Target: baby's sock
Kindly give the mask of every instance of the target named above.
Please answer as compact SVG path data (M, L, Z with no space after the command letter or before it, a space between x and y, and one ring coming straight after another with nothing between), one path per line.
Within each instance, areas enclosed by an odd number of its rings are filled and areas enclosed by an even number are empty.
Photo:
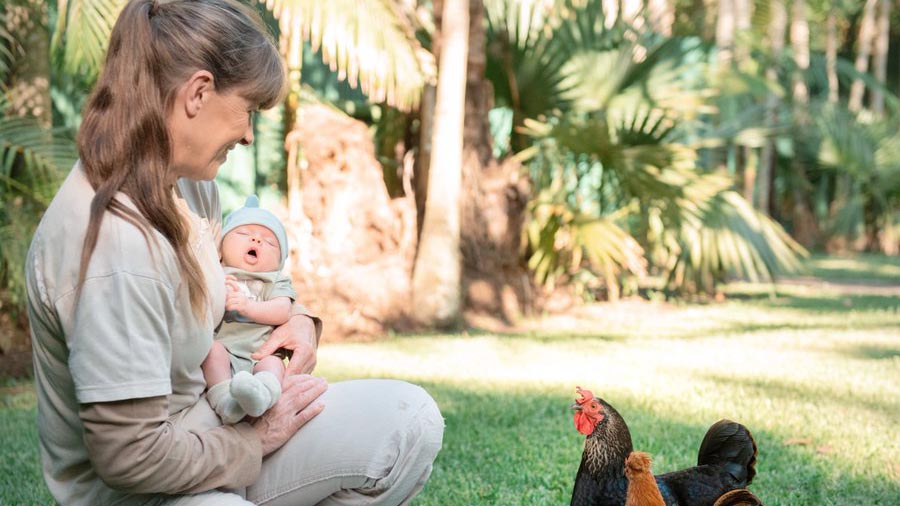
M245 371L240 371L234 375L231 384L231 394L245 411L251 416L259 416L276 403L281 393L281 384L275 375L266 371L262 371L253 375Z
M230 381L223 381L210 388L207 393L207 399L210 405L220 418L224 424L234 424L238 422L246 416L246 412L232 395L230 391L231 387Z
M279 399L282 392L280 381L277 376L270 372L266 371L260 371L254 375L265 387L269 392L270 396L270 400L266 409L267 410L273 406L277 401Z

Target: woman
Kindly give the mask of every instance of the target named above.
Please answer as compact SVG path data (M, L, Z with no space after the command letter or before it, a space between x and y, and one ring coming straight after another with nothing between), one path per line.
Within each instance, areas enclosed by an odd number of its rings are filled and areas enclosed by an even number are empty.
M223 427L202 396L205 387L200 365L210 349L213 331L223 314L225 283L215 247L222 221L213 177L233 145L252 143L251 112L279 102L286 81L278 53L255 13L233 0L132 0L126 5L113 29L104 70L86 106L78 140L80 158L48 208L34 236L28 259L29 315L33 336L40 444L45 478L52 494L62 504L400 504L414 496L424 484L441 444L443 423L434 401L420 388L398 381L355 381L326 386L324 380L303 374L312 370L318 330L298 307L289 323L276 330L261 356L283 347L294 350L280 401L258 420Z

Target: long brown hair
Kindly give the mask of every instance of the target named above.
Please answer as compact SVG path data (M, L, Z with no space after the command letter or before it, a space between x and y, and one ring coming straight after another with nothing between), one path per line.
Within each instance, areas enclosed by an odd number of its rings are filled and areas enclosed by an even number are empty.
M78 286L80 291L97 242L103 216L107 211L137 226L153 248L152 229L161 234L174 250L182 277L186 280L193 313L199 317L205 314L207 291L203 274L189 244L189 225L180 217L173 194L176 177L170 166L172 143L165 121L179 86L198 69L212 73L217 92L237 91L247 100L265 109L274 105L283 97L286 80L283 64L272 40L256 12L234 0L132 0L124 7L112 31L104 68L86 105L77 141L81 162L90 183L96 192L91 204L89 223L83 246ZM137 208L137 213L115 197L119 191L127 195Z

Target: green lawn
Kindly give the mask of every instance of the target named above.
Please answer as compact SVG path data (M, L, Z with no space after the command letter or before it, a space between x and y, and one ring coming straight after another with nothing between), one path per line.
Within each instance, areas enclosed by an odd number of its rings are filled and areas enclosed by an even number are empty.
M333 381L354 377L398 377L422 384L435 396L447 421L444 445L432 477L416 505L510 504L514 505L567 504L584 439L573 427L570 409L576 384L589 389L617 407L629 423L636 448L653 454L656 473L691 465L706 427L723 416L743 422L754 434L759 445L758 476L751 487L767 505L894 505L900 496L900 282L900 258L860 257L851 260L817 257L810 261L813 277L772 290L751 286L731 286L727 302L707 305L634 302L588 306L569 313L528 321L516 335L481 333L427 336L398 336L376 343L324 344L317 373ZM0 408L0 504L43 504L51 502L40 482L34 426L34 398L28 383L7 383Z

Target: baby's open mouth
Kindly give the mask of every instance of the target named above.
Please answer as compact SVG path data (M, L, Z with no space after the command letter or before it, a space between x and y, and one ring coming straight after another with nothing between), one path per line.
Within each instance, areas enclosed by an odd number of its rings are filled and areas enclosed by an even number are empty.
M249 264L254 265L258 260L258 253L256 248L250 248L245 255L245 261Z

